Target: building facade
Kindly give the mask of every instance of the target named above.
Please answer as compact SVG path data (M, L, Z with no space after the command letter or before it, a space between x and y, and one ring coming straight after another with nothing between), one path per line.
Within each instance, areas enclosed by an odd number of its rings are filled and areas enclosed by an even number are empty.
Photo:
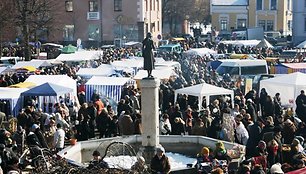
M293 29L292 34L293 44L296 45L306 40L306 1L304 0L293 0Z
M46 42L52 42L61 43L65 45L69 43L76 45L77 41L81 41L83 47L87 48L100 46L104 44L112 44L121 45L126 42L133 41L142 41L146 35L147 32L151 32L153 36L153 39L157 41L158 35L162 35L162 0L64 0L55 0L52 3L56 4L55 10L52 9L52 16L54 19L50 28L44 29L45 35L37 39ZM10 40L14 38L21 37L20 32L11 29L11 33L16 34Z
M144 38L147 32L151 32L153 36L153 39L157 40L157 36L162 33L161 10L162 0L67 0L58 2L62 4L58 10L58 14L56 17L56 25L57 30L50 31L49 34L48 40L51 41L63 43L76 43L77 40L81 40L83 46L87 47L98 46L105 44L112 44L121 45L125 42L132 41L142 41Z
M244 28L248 27L248 1L246 0L241 1L231 0L211 0L211 8L210 6L211 12L211 23L213 28L218 31L231 31L235 29Z
M212 0L211 5L212 25L215 26L216 30L220 31L224 30L231 31L235 29L244 28L260 27L261 25L265 31L279 31L282 35L287 35L292 33L292 0L241 0L237 1L233 0Z

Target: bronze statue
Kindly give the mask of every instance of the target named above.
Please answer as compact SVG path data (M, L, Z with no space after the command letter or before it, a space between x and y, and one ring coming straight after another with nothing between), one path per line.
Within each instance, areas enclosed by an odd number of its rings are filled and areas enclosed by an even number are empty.
M153 77L152 75L152 71L154 68L154 56L153 51L155 48L152 38L152 34L151 33L147 33L147 35L145 39L143 40L142 45L143 43L142 51L142 55L144 58L144 70L147 70L148 74L148 77Z

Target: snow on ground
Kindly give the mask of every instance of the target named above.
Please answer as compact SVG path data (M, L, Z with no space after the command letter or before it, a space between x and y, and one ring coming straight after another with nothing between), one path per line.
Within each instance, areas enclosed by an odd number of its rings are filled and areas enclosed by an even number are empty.
M118 168L130 169L132 165L136 162L137 159L136 156L110 156L112 157L108 157L104 158L104 162L105 160L109 165L112 169L112 167L116 168L120 167ZM185 156L181 154L169 152L167 152L166 155L169 159L171 166L172 169L176 169L183 168L187 166L187 164L194 164L196 163L196 159Z

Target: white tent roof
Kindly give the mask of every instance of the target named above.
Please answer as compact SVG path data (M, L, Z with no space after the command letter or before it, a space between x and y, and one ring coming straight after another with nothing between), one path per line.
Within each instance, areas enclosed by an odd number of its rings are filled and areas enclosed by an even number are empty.
M52 83L66 87L73 89L75 97L77 94L76 85L76 81L69 77L70 76L64 75L31 75L24 81L26 82L30 82L34 83L38 86L47 82Z
M176 74L172 68L164 67L159 67L161 68L157 68L153 70L152 71L152 75L157 78L160 79L168 79L172 76L176 75ZM135 80L139 80L144 78L148 76L148 74L146 70L139 70L135 76L134 77Z
M299 72L294 72L296 73L287 74L273 78L272 78L266 80L260 81L263 82L268 82L278 84L290 85L301 86L306 86L306 74Z
M256 46L258 48L273 48L273 45L272 45L265 39L261 40Z
M98 76L94 76L85 84L88 85L97 85L114 86L122 86L132 79L128 78L116 77L108 77Z
M111 65L115 66L113 67L129 68L139 68L143 67L143 58L141 57L133 59L126 59L118 61L111 62Z
M0 87L0 99L10 99L19 98L21 93L29 89L25 88L14 88Z
M230 44L240 46L244 45L245 46L255 46L259 44L260 42L260 40L235 40L233 41L222 41L219 43Z
M298 48L306 48L306 40L296 46Z
M199 108L201 109L202 102L204 95L206 98L206 102L208 106L209 104L209 96L216 95L224 95L229 94L231 95L232 103L233 101L234 94L233 90L230 90L212 85L205 83L201 83L203 84L200 84L188 87L175 90L175 101L176 103L177 95L180 94L185 94L189 95L196 96L199 98Z
M186 55L196 55L203 56L211 54L216 54L217 52L208 48L193 48L185 52Z
M260 89L265 88L268 94L272 96L273 96L277 93L280 93L281 97L282 104L285 105L295 106L295 100L298 95L299 95L301 90L305 90L306 88L306 74L298 72L290 74L287 74L266 80L262 80L260 84Z
M7 69L9 68L7 67L0 67L0 74L6 70Z
M103 68L99 67L97 68L80 68L76 74L76 75L83 76L107 76L111 75L115 73L115 70L112 68L105 68L107 67Z
M80 51L76 51L75 53L69 54L60 54L56 59L56 60L63 61L79 61L92 60L99 59L100 55L102 55L102 52L100 51L87 51L84 50Z
M36 68L47 66L51 66L51 65L48 61L40 60L40 61L38 60L36 61L25 61L17 62L17 64L15 64L12 68L12 69L16 69L21 68L27 66L32 66Z

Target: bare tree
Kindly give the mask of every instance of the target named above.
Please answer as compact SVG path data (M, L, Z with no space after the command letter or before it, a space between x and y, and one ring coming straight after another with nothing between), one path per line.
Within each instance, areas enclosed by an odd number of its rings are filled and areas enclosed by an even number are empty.
M22 42L24 45L24 52L25 60L30 60L31 58L31 52L29 43L30 41L30 37L34 37L35 41L37 41L37 35L39 30L45 30L51 27L55 18L54 17L56 10L56 1L50 0L13 0L16 13L15 19L17 26L19 26L21 30L22 38L23 36Z
M209 22L209 0L163 0L163 7L162 11L163 15L163 19L164 25L166 21L169 25L170 32L172 35L177 33L177 25L175 24L181 23L185 20L187 20L191 22L197 22L204 23L204 21Z
M12 22L12 14L13 4L11 0L1 0L0 3L0 35L0 59L2 55L3 39L3 32L7 26L8 24Z

